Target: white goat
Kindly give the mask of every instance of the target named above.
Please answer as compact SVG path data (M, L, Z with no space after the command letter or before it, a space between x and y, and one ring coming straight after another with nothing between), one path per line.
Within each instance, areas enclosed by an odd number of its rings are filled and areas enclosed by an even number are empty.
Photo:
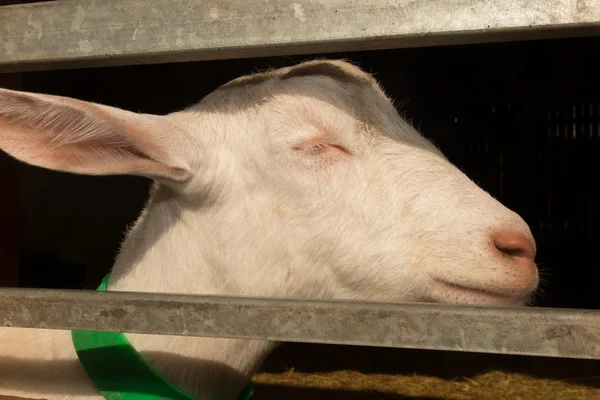
M191 108L164 116L142 115L110 107L57 96L0 90L0 148L23 162L53 170L92 175L124 174L145 176L156 181L147 206L122 245L108 284L108 290L298 298L355 299L394 302L428 301L488 305L523 305L538 285L534 240L526 223L467 178L441 154L439 150L404 121L372 76L344 61L315 61L240 78L216 90ZM126 335L137 350L169 380L200 399L234 399L276 344L267 342L205 338L135 335ZM81 367L68 331L0 328L0 394L59 399L102 399Z

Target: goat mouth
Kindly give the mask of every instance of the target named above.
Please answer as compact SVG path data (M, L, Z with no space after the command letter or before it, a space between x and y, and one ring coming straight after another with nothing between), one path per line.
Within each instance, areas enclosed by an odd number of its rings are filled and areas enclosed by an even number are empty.
M528 297L528 295L522 291L512 290L514 291L497 291L471 286L461 284L440 279L434 278L433 280L444 287L453 291L458 291L482 297L492 298L497 300L515 302L524 302Z

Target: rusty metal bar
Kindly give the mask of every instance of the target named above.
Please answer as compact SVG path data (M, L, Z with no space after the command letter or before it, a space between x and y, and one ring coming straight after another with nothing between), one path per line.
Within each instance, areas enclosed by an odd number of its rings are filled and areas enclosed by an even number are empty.
M0 325L7 327L26 327L52 329L76 329L169 335L198 336L300 342L461 351L591 359L600 359L600 311L538 308L502 308L422 304L389 304L343 301L326 301L207 296L193 296L143 293L46 290L31 289L0 289Z
M216 1L195 0L62 0L0 7L0 71L21 71L38 69L154 63L379 49L404 47L600 35L600 0L450 0L446 1L416 0L229 0Z

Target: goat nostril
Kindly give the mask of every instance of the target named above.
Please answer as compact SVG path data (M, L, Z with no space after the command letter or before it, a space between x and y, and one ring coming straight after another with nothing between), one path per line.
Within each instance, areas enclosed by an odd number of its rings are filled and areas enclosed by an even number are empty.
M510 257L516 257L526 259L532 261L534 260L536 255L535 242L528 236L518 233L510 233L505 232L501 233L497 233L494 237L494 244L497 250L503 254Z

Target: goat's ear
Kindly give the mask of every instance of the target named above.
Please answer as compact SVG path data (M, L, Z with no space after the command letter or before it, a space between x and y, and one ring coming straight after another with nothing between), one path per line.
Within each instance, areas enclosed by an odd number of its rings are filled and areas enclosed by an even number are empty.
M0 89L0 149L26 163L54 170L80 174L97 175L138 175L161 181L184 181L189 175L189 170L174 149L185 148L185 144L176 142L184 138L165 117L139 114L115 108L63 97L29 93Z

